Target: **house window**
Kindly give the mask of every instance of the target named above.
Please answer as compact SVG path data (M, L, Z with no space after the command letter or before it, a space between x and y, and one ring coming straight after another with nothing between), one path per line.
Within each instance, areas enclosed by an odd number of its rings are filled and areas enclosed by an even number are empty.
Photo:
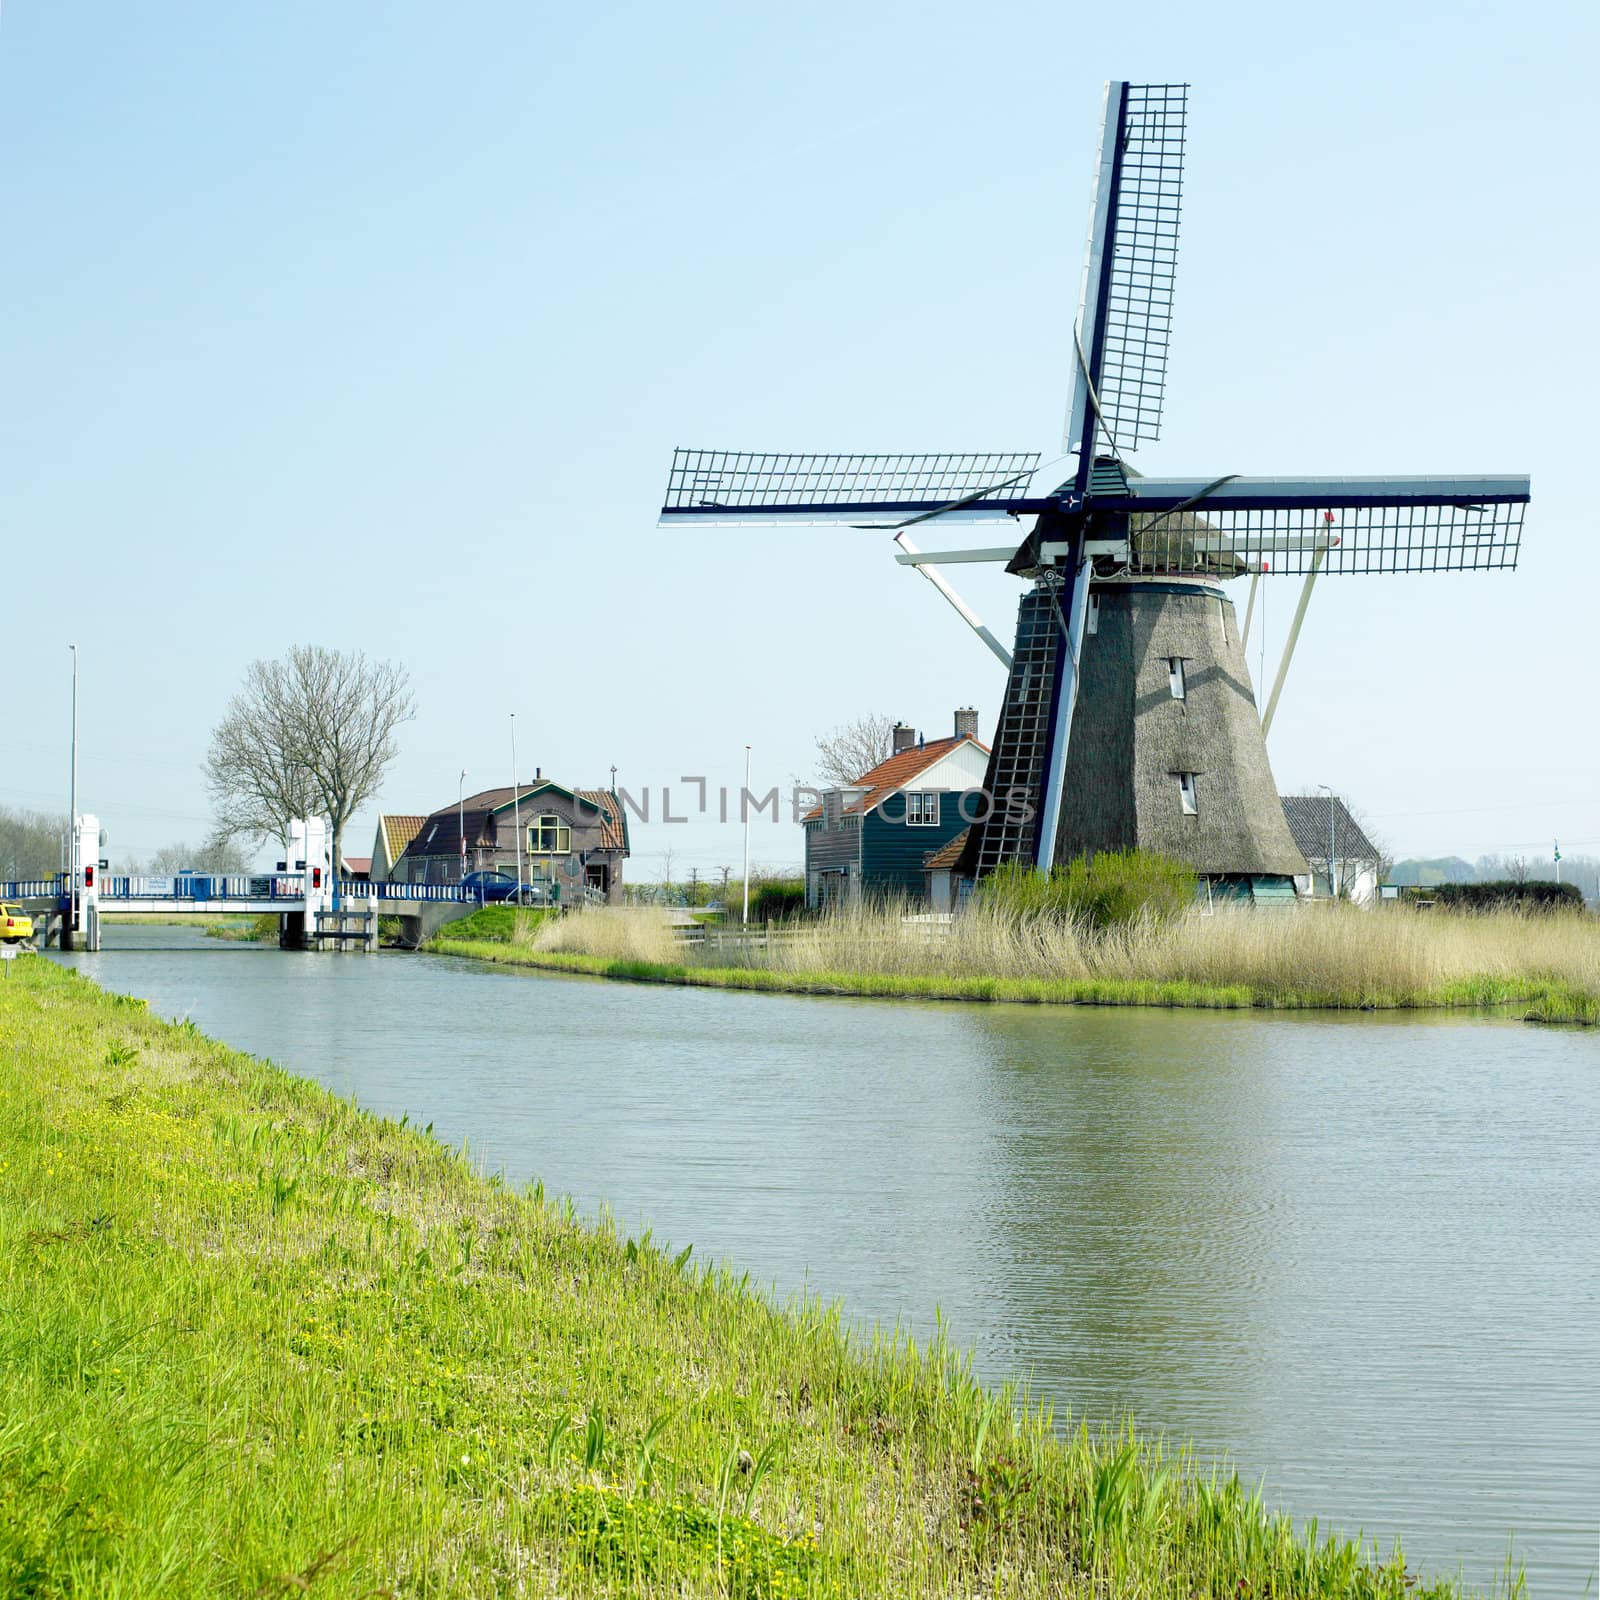
M557 814L543 814L535 818L528 830L528 845L530 854L539 855L569 854L571 850L571 832L569 823Z
M910 792L905 795L906 821L908 825L937 825L939 821L939 797L938 793L922 792Z
M1184 658L1178 657L1169 657L1169 687L1173 698L1181 701L1186 699L1186 684L1184 668Z
M1193 773L1177 773L1181 810L1184 815L1198 815L1196 782L1197 775Z

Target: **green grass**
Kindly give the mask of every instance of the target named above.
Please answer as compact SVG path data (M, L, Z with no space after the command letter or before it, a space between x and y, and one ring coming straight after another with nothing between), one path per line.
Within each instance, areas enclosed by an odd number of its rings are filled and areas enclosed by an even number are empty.
M495 943L509 943L518 936L529 937L547 917L556 914L540 908L522 908L501 904L483 906L466 916L446 924L440 935L453 939Z
M515 966L553 970L631 981L772 992L980 1002L1170 1008L1300 1010L1518 1009L1531 1021L1600 1024L1600 1003L1578 988L1542 979L1511 980L1488 977L1450 981L1425 990L1276 987L1133 979L1054 979L891 973L813 972L666 963L537 950L454 938L448 929L428 944L430 951Z
M267 1063L235 1052L39 958L23 958L0 999L0 1594L29 1596L300 1595L970 1596L1453 1596L1452 1584L1410 1586L1398 1555L1376 1564L1349 1542L1302 1536L1236 1481L1127 1434L1061 1429L1011 1391L986 1394L947 1347L848 1337L835 1314L809 1302L781 1311L742 1279L679 1248L585 1224L538 1189L514 1193L420 1130L376 1118Z
M1258 1003L1248 988L1187 983L1122 980L975 977L833 971L793 972L771 969L665 963L536 950L453 938L453 926L428 943L429 951L517 966L548 969L632 981L773 992L850 995L909 999L1239 1009Z
M205 926L205 933L208 938L231 942L277 942L279 930L279 916L272 912L248 918L226 917Z

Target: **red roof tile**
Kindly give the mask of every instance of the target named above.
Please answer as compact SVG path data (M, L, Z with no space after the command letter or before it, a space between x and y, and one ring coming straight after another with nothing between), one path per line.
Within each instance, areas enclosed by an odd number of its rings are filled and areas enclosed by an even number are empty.
M924 871L954 870L958 866L971 830L967 827L937 850L929 853L924 860Z
M891 756L862 775L850 788L865 788L868 792L859 799L844 807L844 814L862 813L870 810L915 780L917 776L960 745L970 742L987 757L989 748L968 734L929 741ZM815 807L801 821L817 820L822 814L821 807Z

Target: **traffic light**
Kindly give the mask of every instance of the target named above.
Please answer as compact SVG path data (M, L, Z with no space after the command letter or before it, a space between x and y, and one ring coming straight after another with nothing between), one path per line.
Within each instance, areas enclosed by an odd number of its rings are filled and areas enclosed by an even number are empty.
M94 883L94 878L95 868L93 864L86 864L84 870L84 882L86 888L92 888Z
M312 885L313 889L318 889L321 887L322 875L322 870L320 866L313 866L312 871Z

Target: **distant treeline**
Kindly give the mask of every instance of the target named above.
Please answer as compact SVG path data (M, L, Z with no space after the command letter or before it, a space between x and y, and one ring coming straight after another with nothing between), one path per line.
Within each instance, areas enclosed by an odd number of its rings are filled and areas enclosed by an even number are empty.
M1520 883L1557 880L1557 867L1550 854L1539 857L1490 855L1471 862L1456 856L1427 859L1412 858L1396 862L1386 881L1403 886L1436 886L1448 884L1480 884L1510 881ZM1588 855L1564 855L1559 864L1559 881L1575 886L1583 897L1592 901L1600 890L1600 859Z
M0 879L12 880L48 877L57 871L62 863L67 824L65 815L0 807Z

